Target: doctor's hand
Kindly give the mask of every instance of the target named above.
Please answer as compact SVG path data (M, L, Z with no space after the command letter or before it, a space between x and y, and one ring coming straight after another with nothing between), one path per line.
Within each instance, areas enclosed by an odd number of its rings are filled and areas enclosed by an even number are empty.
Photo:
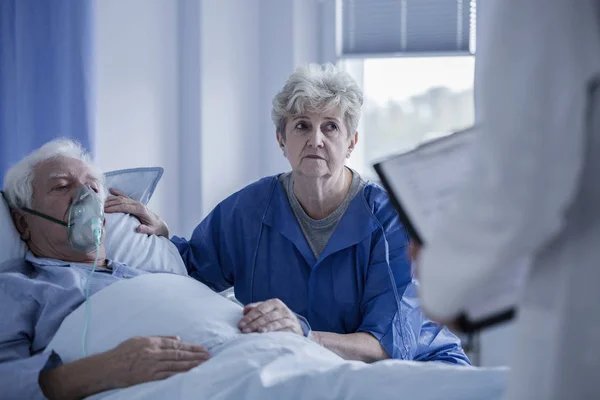
M137 229L137 232L149 235L163 236L169 238L169 233L168 228L165 222L147 208L145 205L138 201L132 199L123 193L113 188L109 190L112 195L107 197L104 208L105 213L127 213L136 217L141 223Z
M295 314L279 299L272 299L262 302L252 303L245 306L243 311L244 316L238 324L239 329L244 333L261 332L259 333L278 331L283 331L292 332L300 335L304 335L299 321Z
M408 255L413 265L413 269L414 273L416 279L419 279L418 259L421 251L421 247L418 243L411 241L409 245ZM446 326L450 330L455 333L462 331L458 327L458 322L454 319L450 319L446 320L437 318L427 311L426 309L422 308L423 314L429 319L435 322L440 325Z
M418 260L421 250L421 246L415 242L411 241L409 244L407 257L408 256L411 262L413 274L418 281L419 277Z
M178 337L164 336L155 336L153 337L135 337L122 343L114 349L107 352L107 369L110 370L108 379L114 388L123 388L150 381L165 379L176 374L190 370L208 360L210 356L207 349L201 346L181 342Z
M418 244L412 241L409 244L409 257L410 257L412 261L417 261L418 258L421 250L421 246Z

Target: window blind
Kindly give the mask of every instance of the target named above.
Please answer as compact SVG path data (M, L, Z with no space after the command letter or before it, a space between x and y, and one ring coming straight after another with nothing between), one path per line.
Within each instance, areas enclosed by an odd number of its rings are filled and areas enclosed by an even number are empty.
M340 0L341 7L342 56L392 55L447 54L474 54L475 46L476 0Z

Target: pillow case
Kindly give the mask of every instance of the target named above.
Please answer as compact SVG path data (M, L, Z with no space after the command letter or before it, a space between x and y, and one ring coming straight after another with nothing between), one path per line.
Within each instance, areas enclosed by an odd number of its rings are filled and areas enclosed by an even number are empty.
M185 266L177 249L168 238L147 235L136 232L139 222L136 218L128 214L106 214L106 225L105 246L107 257L132 267L154 272L166 272L187 275ZM163 174L163 168L157 167L150 168L137 168L112 171L105 174L107 188L115 188L126 194L133 199L147 204ZM3 264L9 265L11 260L23 258L27 251L27 247L20 237L13 224L7 202L3 197L0 206L0 272L3 271Z
M201 344L211 350L223 343L242 335L237 325L243 314L242 307L227 300L193 278L167 274L147 274L130 279L126 279L110 285L90 297L90 309L86 339L89 356L112 349L125 340L135 336L180 336L183 342ZM83 303L63 320L60 327L44 351L55 350L65 363L81 358L81 345L87 306Z
M3 264L7 264L16 259L22 259L25 255L27 251L27 246L20 238L20 236L13 223L8 202L5 200L3 191L0 194L0 273L3 269Z
M146 168L136 168L111 171L104 174L107 191L110 188L117 189L133 199L139 201L145 205L149 202L165 170L160 167L148 167Z
M169 272L187 276L185 265L176 247L168 238L145 234L136 232L137 227L141 224L137 218L129 214L114 213L105 215L106 225L105 245L107 257L132 267L152 272Z
M131 267L153 272L169 272L187 276L186 268L176 247L168 238L148 235L136 232L137 228L140 224L139 220L132 215L119 213L105 214L106 222L106 228L105 245L107 257L126 264ZM106 189L114 188L145 205L149 202L164 171L162 167L150 167L119 170L105 173Z

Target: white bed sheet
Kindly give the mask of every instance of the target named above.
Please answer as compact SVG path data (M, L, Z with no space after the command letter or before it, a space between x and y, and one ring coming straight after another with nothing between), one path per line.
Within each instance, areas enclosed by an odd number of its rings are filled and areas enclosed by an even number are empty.
M507 374L506 369L460 367L436 363L425 363L390 360L369 365L358 362L348 362L313 342L298 335L287 333L275 333L242 335L236 326L242 314L242 308L190 278L166 274L151 274L116 283L92 296L87 348L91 354L109 350L130 337L154 335L179 335L184 341L205 345L213 355L212 359L188 372L168 379L95 395L92 399L191 399L196 398L221 400L246 399L416 399L499 399L503 397ZM46 351L53 349L68 363L81 357L81 337L85 308L81 306L66 318Z

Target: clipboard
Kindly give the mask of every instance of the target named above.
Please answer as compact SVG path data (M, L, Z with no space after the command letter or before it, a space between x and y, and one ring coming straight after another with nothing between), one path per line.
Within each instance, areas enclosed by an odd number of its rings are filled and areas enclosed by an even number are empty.
M445 162L455 167L453 171L456 175L450 181L446 180L444 189L449 201L460 184L460 178L465 176L470 166L468 159L469 149L476 133L475 127L426 142L411 150L391 156L374 164L373 166L379 178L409 235L412 240L421 246L426 245L427 237L432 234L434 223L429 226L420 225L416 222L419 218L423 220L428 215L424 210L416 211L419 196L427 197L427 190L416 189L417 185L412 186L421 193L415 194L411 187L407 174L412 174L416 169L427 165L428 160L441 159L446 156ZM462 332L470 334L501 324L508 322L516 316L516 296L514 301L504 301L505 305L499 306L492 311L486 313L463 311L456 320L457 326ZM436 213L442 215L444 211L443 197L439 204L432 206L430 219L434 219ZM400 185L404 190L399 190ZM488 303L493 304L493 300Z

